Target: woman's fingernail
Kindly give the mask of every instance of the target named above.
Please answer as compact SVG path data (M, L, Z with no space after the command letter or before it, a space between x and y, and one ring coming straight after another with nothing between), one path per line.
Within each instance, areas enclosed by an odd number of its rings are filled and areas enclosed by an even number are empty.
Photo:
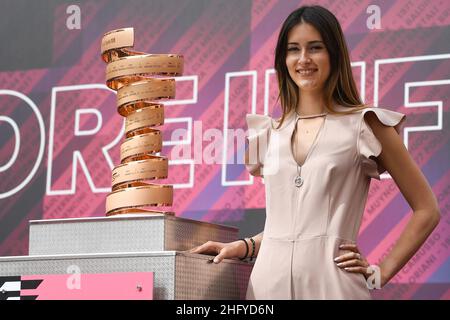
M216 258L212 261L214 261L214 263L218 263L220 261Z
M337 266L342 266L344 264L342 263L337 263Z
M334 259L335 262L339 261L339 257L337 257L335 258Z

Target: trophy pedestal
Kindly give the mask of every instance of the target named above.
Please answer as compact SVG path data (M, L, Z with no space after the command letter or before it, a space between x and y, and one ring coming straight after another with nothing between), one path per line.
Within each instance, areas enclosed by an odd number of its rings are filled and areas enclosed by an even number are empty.
M174 251L155 252L94 254L66 255L27 256L21 257L0 257L0 276L36 275L55 274L67 274L67 269L71 266L75 266L80 269L82 273L92 274L96 273L139 272L154 272L154 286L153 291L154 299L200 299L245 299L245 294L251 270L251 264L232 260L225 260L218 264L210 263L208 256L203 255L183 253Z
M123 215L125 216L30 221L29 256L0 258L0 277L6 277L28 275L47 275L68 274L69 267L76 266L82 274L99 274L125 272L154 272L154 286L153 295L154 299L244 299L253 263L227 259L218 264L211 263L211 256L182 252L210 240L224 242L229 242L237 239L238 232L237 228L163 215Z
M230 242L236 240L238 236L238 228L231 227L160 214L153 215L119 215L106 217L63 219L30 221L30 231L29 254L34 255L72 254L128 252L170 251L185 251L202 244L209 240L224 242Z

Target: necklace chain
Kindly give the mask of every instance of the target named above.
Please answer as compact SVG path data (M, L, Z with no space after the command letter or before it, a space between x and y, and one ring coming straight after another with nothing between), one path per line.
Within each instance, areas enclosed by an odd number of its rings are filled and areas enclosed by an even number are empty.
M297 162L297 175L294 180L294 183L297 188L301 187L303 184L304 180L301 175L301 167ZM319 114L301 116L296 110L295 113L296 111L297 120L302 119L312 118L322 116L324 116L328 114L328 112L324 112ZM297 122L296 120L295 126L297 126ZM311 150L308 151L308 152L309 153ZM294 158L295 160L295 156L294 154ZM314 140L313 144L315 142ZM311 145L310 149L312 147ZM317 135L316 138L317 140Z
M323 116L328 114L328 112L324 112L319 114L307 115L301 115L297 113L297 112L296 110L297 118L299 119L303 119L316 117Z

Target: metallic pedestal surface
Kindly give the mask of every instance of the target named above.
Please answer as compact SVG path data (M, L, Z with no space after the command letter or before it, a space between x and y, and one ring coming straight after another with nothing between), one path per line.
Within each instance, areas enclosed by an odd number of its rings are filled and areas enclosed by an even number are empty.
M12 276L58 274L66 274L75 266L82 273L154 272L154 299L244 299L253 264L236 260L225 260L218 264L211 263L212 256L184 252L207 241L230 242L236 240L238 235L237 228L163 215L126 215L109 217L65 219L30 221L29 256L0 258L0 276Z
M238 235L238 229L236 228L164 215L139 216L135 215L130 216L87 218L30 221L29 255L75 254L96 253L164 251L168 250L181 251L188 250L209 240L223 242L230 242L236 240Z
M245 295L248 281L253 264L232 260L225 260L218 264L211 263L208 256L195 254L182 253L174 251L160 251L162 252L94 254L72 255L33 256L23 257L0 257L0 276L5 276L55 274L66 274L69 267L75 266L80 269L82 273L146 272L154 272L154 299L245 299Z

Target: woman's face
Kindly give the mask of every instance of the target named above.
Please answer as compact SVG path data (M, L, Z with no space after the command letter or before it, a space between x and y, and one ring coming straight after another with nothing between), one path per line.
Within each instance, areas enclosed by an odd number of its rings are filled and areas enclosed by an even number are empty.
M321 91L330 73L330 63L329 54L327 50L320 34L311 24L305 23L301 23L291 29L288 35L288 43L286 59L286 63L290 77L297 84L301 91Z

